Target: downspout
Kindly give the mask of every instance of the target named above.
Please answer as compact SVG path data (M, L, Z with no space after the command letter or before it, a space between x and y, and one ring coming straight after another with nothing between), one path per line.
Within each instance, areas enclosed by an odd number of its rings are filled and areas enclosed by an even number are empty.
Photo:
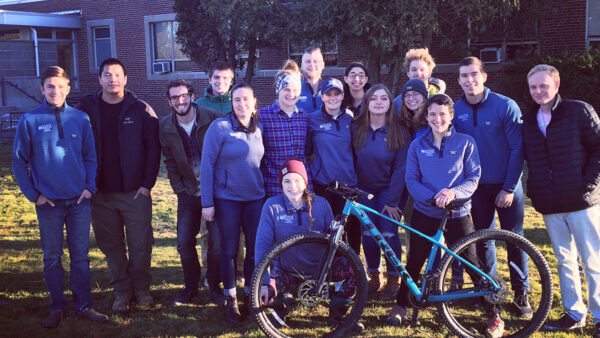
M38 37L36 29L32 27L29 27L31 33L33 38L34 44L35 61L36 71L36 77L40 77L39 58L39 54Z

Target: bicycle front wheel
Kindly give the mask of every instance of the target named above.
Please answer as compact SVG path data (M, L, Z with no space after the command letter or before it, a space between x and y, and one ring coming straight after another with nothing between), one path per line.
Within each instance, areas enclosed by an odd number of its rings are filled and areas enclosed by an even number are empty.
M359 258L345 242L340 243L326 278L326 284L321 293L317 293L317 282L328 254L330 241L329 236L316 233L299 233L291 236L275 245L256 266L251 285L251 296L252 312L263 332L271 337L308 336L328 336L341 337L355 326L365 306L367 293L367 282L365 270ZM261 300L261 287L270 282L274 288L269 289L270 301L265 305ZM303 259L297 259L301 255Z
M465 237L453 245L451 250L462 256L471 248L476 248L478 258L474 265L478 266L501 286L501 290L484 297L460 299L438 304L438 309L450 330L462 337L480 337L485 335L487 319L496 312L505 321L504 336L528 337L540 328L550 311L552 299L552 277L547 263L540 251L529 241L520 235L504 230L480 230ZM438 295L453 292L462 292L491 290L491 284L471 269L457 267L457 259L446 253L440 263L438 279L435 283ZM484 265L484 248L489 248L494 242L497 261L496 268ZM531 308L526 307L525 299L520 295L525 291ZM493 251L488 250L488 263Z

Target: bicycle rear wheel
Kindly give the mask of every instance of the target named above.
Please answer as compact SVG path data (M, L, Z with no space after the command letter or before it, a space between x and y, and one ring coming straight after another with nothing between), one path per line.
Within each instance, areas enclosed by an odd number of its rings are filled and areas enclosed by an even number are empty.
M504 230L480 230L465 237L454 244L451 250L460 255L471 245L482 247L486 242L491 240L495 241L497 261L497 271L495 275L485 270L503 289L490 296L475 298L460 299L448 302L438 303L438 309L447 325L453 332L462 337L479 337L484 335L491 306L495 307L505 324L504 336L527 337L539 329L545 320L551 308L552 296L552 277L547 263L543 256L533 244L520 235ZM485 280L477 281L477 274L465 267L463 272L453 279L452 266L458 259L446 254L440 264L438 279L435 283L438 295L461 289L457 284L457 277L463 277L462 289L465 293L468 289L480 290L490 290L490 285ZM523 288L523 277L527 275L517 262L509 260L508 255L509 247L521 250L525 253L529 274L529 289L527 295L533 312L526 315L520 314L515 304L515 289ZM482 261L479 257L476 265L483 267ZM511 282L511 273L514 280Z
M367 282L365 270L359 258L345 242L341 242L337 250L336 255L326 279L327 284L322 293L317 295L314 291L329 249L329 236L316 233L300 233L289 237L275 245L256 266L251 285L251 296L252 312L263 332L271 337L308 336L326 336L341 337L355 325L360 317L365 306L367 293ZM310 252L312 257L319 257L317 263L300 271L288 268L285 274L270 272L278 276L277 295L269 305L263 305L260 299L260 290L265 278L265 274L272 269L274 261L279 266L285 265L285 260L299 252ZM339 288L345 283L355 283L356 288L354 297L347 297ZM330 318L330 307L336 307L335 315ZM342 304L338 303L340 299L347 300ZM343 273L339 273L343 266ZM279 288L284 283L285 287Z

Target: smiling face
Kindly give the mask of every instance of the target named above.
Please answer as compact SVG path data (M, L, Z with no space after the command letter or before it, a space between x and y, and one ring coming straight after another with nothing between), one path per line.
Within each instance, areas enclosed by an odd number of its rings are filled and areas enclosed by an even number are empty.
M325 106L326 111L331 114L336 115L339 113L341 106L343 100L344 94L340 92L337 88L333 88L326 93L321 95L322 100Z
M407 108L413 112L417 110L423 103L424 102L424 98L422 94L416 91L409 91L405 93L403 101Z
M302 176L294 172L291 172L282 177L282 186L284 194L290 201L298 201L301 199L304 192L306 188L306 183L302 177Z
M372 115L385 115L390 107L390 99L387 93L384 89L379 89L374 92L369 101L368 108L369 106L369 113Z
M557 94L559 89L560 83L554 79L552 77L548 72L544 71L540 71L533 74L528 78L528 82L530 93L533 99L537 104L542 105L547 105L551 103L554 98Z
M235 90L232 94L233 109L235 114L240 121L244 121L250 118L255 111L256 103L256 99L253 92L250 88L241 87Z
M69 80L65 78L55 76L47 78L44 82L44 84L41 88L41 91L45 98L48 104L57 107L62 107L69 93L70 89Z
M211 88L212 88L213 95L217 96L226 94L230 89L234 74L230 69L226 69L222 70L214 70L214 71L210 79Z
M485 89L484 85L487 79L487 73L482 73L479 66L472 64L467 66L461 66L459 69L459 77L458 81L465 95L469 97L475 97L483 94Z
M315 50L314 52L308 53L303 54L302 58L301 69L304 76L309 80L317 80L321 78L321 75L324 68L324 62L322 54L319 50Z
M361 67L352 67L347 76L344 76L344 80L352 91L358 91L362 90L368 81L368 77L365 72Z
M278 102L282 108L295 106L298 101L301 89L297 81L293 81L286 87L280 90L278 94Z
M438 136L442 136L449 130L451 122L454 116L453 113L451 113L448 105L440 105L433 102L428 108L427 115L427 119L428 123L431 128L433 133L437 134Z
M104 66L102 72L99 76L99 82L101 86L104 93L121 96L124 95L124 88L127 82L127 77L124 73L123 68L117 64L113 64Z
M416 59L410 62L408 72L407 70L407 75L409 79L421 79L426 83L431 76L432 71L427 63L423 60Z
M177 115L186 115L190 112L194 98L192 94L189 93L187 86L179 86L177 87L173 87L169 89L169 104Z

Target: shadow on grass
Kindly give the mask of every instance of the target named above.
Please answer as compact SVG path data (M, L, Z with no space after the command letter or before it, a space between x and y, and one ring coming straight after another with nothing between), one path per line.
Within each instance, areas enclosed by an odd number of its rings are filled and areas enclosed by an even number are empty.
M524 237L526 238L534 244L539 247L550 246L550 240L546 228L537 227L535 228L528 228L524 229Z

